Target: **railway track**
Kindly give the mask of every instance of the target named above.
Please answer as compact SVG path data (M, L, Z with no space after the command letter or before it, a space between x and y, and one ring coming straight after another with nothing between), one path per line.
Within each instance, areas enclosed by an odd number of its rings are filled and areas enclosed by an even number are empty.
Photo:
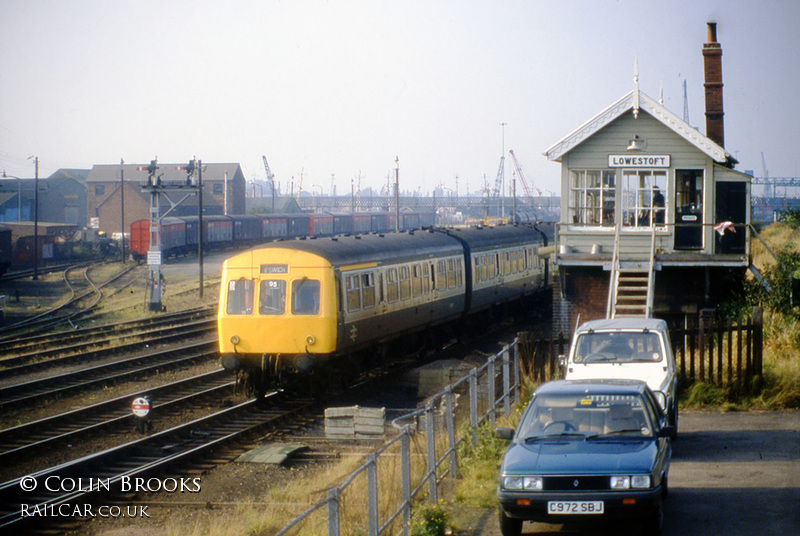
M0 485L0 532L21 534L30 531L43 522L77 524L83 517L74 515L74 506L90 508L104 500L108 501L135 490L132 486L139 477L143 483L154 475L179 475L178 471L188 465L211 467L220 461L219 449L246 443L267 427L275 425L312 405L308 400L288 399L279 391L260 401L248 401L142 439L20 478L14 479ZM72 517L24 516L25 512L59 512L64 504ZM182 477L175 476L171 478L177 484ZM200 486L199 478L189 485ZM222 455L227 462L230 456Z
M45 349L27 353L23 351L34 346L27 346L12 357L0 358L0 379L34 373L44 369L51 369L76 363L86 364L116 355L142 351L158 345L213 336L215 332L215 319L202 319L178 324L170 323L148 329L132 328L130 332L107 331L102 335L82 337L81 341L62 346L55 345Z
M142 376L214 359L219 355L215 339L180 347L168 349L75 371L10 385L0 388L0 408L21 404L28 404L44 398L52 398L79 390L137 378Z
M129 424L136 419L131 410L131 402L136 397L149 395L154 402L154 410L160 419L168 419L173 413L180 412L183 408L203 405L209 399L219 401L221 396L234 387L235 383L229 372L220 369L174 382L142 392L129 394L24 424L0 430L0 465L6 466L2 474L7 474L22 458L31 457L47 448L55 448L66 441L77 442L91 434L101 431L105 433Z
M0 329L0 341L16 338L21 333L49 329L62 324L68 323L74 326L74 321L94 311L104 296L102 289L106 286L119 281L123 277L134 272L135 266L129 267L103 283L98 285L91 280L88 273L95 263L71 265L64 270L63 276L69 295L64 302L42 313L6 326ZM78 281L70 281L70 274L74 271L80 271L82 275Z

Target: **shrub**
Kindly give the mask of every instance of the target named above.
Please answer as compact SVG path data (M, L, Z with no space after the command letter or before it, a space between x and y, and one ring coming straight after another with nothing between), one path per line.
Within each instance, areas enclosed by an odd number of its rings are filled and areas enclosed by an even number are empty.
M411 532L412 536L444 536L446 527L449 522L449 516L445 509L439 504L426 504L418 509L412 521L412 528Z

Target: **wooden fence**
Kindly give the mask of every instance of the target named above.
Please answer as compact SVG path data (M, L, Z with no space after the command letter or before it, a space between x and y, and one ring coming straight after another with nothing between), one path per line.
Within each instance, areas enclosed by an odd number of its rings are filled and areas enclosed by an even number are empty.
M717 318L710 312L704 312L698 315L686 315L682 325L671 326L670 336L681 382L686 385L696 382L703 382L727 388L742 393L758 389L763 368L762 350L763 344L763 311L755 307L751 316L734 320ZM528 334L519 334L523 372L536 381L544 381L563 377L563 371L558 364L558 356L568 353L569 340L564 334L547 338L536 338Z

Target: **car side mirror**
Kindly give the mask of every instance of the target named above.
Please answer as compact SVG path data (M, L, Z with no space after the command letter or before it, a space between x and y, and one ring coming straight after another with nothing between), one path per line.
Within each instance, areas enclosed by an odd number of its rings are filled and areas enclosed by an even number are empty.
M514 428L505 427L499 427L495 429L495 438L506 440L512 440L515 432Z
M677 433L677 427L673 425L666 425L661 427L658 433L658 437L674 437Z
M666 413L667 407L667 397L664 392L658 391L654 391L653 393L662 411Z

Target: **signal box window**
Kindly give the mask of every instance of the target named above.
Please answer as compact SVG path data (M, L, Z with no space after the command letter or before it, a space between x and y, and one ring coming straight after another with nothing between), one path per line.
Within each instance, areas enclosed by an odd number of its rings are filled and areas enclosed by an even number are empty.
M281 315L285 313L286 283L280 280L261 280L259 293L260 297L259 306L259 314L264 315Z
M238 279L229 281L228 286L228 291L226 312L230 315L247 315L252 314L253 310L254 294L255 285L253 280Z
M315 315L319 313L320 290L320 282L316 280L304 279L292 282L292 314L297 315Z
M616 177L615 170L571 170L570 177L568 207L571 223L580 226L613 226L614 222Z

